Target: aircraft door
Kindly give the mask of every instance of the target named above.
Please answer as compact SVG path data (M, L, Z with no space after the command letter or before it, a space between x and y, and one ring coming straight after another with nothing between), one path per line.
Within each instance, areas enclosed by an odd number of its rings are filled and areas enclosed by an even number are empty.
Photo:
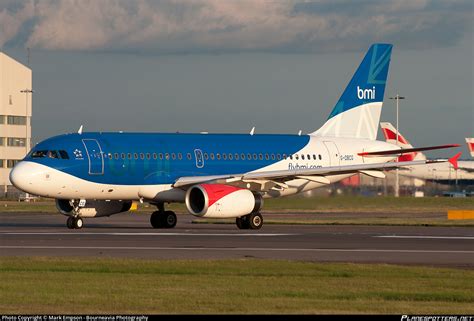
M85 147L89 163L89 175L104 175L104 164L103 153L100 146L99 142L95 139L81 139Z
M340 158L339 151L336 144L333 142L329 141L325 141L323 142L328 152L330 162L330 166L339 166L340 164Z
M195 149L194 151L196 163L196 167L199 168L203 168L204 166L204 159L202 151L199 149Z

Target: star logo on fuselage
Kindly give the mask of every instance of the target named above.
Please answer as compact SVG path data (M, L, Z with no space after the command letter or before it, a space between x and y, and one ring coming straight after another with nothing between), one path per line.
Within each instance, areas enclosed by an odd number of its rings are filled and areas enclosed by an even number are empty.
M78 149L75 149L73 153L74 154L76 159L83 159L82 151Z

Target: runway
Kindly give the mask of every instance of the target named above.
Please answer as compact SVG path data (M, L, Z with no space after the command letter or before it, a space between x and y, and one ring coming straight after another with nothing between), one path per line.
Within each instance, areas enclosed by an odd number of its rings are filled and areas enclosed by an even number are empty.
M470 268L474 267L474 229L469 227L429 227L330 225L278 225L266 224L260 231L240 230L233 224L193 224L194 217L187 215L178 215L178 225L173 229L152 229L149 224L149 216L142 214L121 214L106 218L84 219L85 227L80 230L70 230L65 227L65 217L57 214L12 213L0 213L0 256L77 256L164 259L198 259L253 258L296 260L305 261L408 264L465 267Z

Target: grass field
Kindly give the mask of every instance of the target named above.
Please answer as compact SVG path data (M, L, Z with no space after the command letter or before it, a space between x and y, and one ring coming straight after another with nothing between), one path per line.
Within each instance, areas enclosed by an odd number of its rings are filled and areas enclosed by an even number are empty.
M152 261L125 259L42 258L2 258L0 267L0 314L86 313L117 314L153 313L205 314L238 313L382 313L407 314L474 314L474 271L470 270L384 265L336 264L259 260L236 260Z
M293 197L265 200L263 212L265 224L278 224L357 225L400 225L423 226L474 226L474 220L447 220L447 210L474 210L474 198L456 198L434 197L417 198L407 197L396 198L392 197L370 197L343 196L339 197L315 197L311 198ZM26 203L11 201L0 201L0 213L58 213L54 203L50 200ZM204 224L235 224L235 219L206 219L196 218L193 222ZM146 204L139 204L138 210L134 213L147 215L156 210L155 207ZM183 204L170 204L166 208L173 210L179 214L188 212Z
M264 209L269 211L292 210L306 211L315 213L340 212L371 212L376 211L384 213L401 212L445 212L450 209L470 209L474 210L474 199L469 197L463 198L435 197L413 198L415 197L369 197L353 196L319 197L305 198L300 196L275 199L266 199L264 205ZM32 212L49 213L58 212L52 200L45 200L33 202L27 202L5 201L0 200L0 212ZM172 210L184 212L186 210L184 204L172 204L167 207ZM139 204L138 211L150 212L150 208L145 204Z

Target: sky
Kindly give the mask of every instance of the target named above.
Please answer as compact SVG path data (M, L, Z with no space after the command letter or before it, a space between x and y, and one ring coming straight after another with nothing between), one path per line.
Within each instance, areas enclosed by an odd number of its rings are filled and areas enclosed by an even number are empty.
M32 123L33 141L38 142L50 136L75 131L83 124L86 131L195 132L203 131L247 133L254 125L257 133L309 133L320 127L325 121L370 45L375 42L390 43L394 45L381 120L395 123L395 102L388 97L399 94L407 98L400 102L399 126L401 133L416 146L456 143L462 144L463 158L469 158L463 138L474 135L474 34L473 30L474 12L472 1L390 0L271 1L255 0L171 0L165 1L135 0L0 0L0 50L22 62L27 64L27 48L30 48L30 66L33 71L33 112ZM434 157L448 156L453 151L434 151L427 155Z

